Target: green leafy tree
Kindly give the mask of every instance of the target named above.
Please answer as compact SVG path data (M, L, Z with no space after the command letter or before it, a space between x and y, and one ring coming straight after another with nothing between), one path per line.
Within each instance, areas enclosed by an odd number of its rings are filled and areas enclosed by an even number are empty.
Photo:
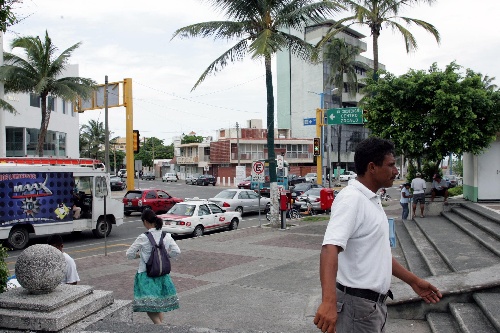
M98 159L103 159L104 155L104 151L103 151L105 139L105 131L104 124L105 123L90 119L88 123L81 125L80 130L80 146L81 156Z
M9 271L7 265L8 264L4 261L8 258L7 248L0 244L0 293L5 291L6 290L7 280L9 276Z
M438 30L431 24L422 20L401 16L399 14L404 7L410 7L422 3L432 4L436 0L339 0L351 10L352 15L337 21L319 45L329 40L339 32L348 28L352 25L365 25L369 27L371 33L373 45L374 75L377 75L379 67L379 58L378 54L379 50L378 39L384 26L391 28L393 31L397 31L403 36L407 53L417 50L418 46L415 38L411 32L399 22L404 21L408 26L412 24L416 25L431 33L439 44L440 36Z
M171 145L165 146L162 140L155 137L147 138L144 143L143 143L139 152L134 156L135 160L142 160L142 165L146 167L153 167L153 163L154 159L168 159L173 158L173 144Z
M43 156L43 149L51 112L47 105L48 96L58 97L68 101L74 101L79 97L86 98L90 97L96 83L91 79L76 77L60 77L67 65L72 52L79 47L80 43L75 44L62 52L60 55L56 55L57 47L52 42L47 31L43 42L38 36L20 37L14 39L11 44L11 48L21 48L25 53L25 58L4 51L4 65L0 67L0 81L4 81L5 93L34 93L40 96L41 104L41 122L37 149L39 156Z
M235 44L209 65L194 85L193 89L203 82L208 75L219 72L231 62L242 60L246 55L250 55L252 59L262 59L264 63L267 97L267 141L271 188L271 198L276 204L272 206L277 208L277 181L274 145L274 100L271 59L278 51L287 50L301 59L308 60L314 56L314 47L302 39L286 32L292 30L302 30L307 24L324 22L326 16L344 7L333 1L325 1L315 2L308 0L285 0L281 1L269 0L250 1L246 0L207 0L215 9L221 11L228 20L199 23L180 28L174 34L172 38L179 37L183 38L196 37L212 37L216 40L236 40ZM273 224L277 224L277 210L273 207Z
M440 161L451 153L461 155L465 152L479 154L493 141L500 130L500 92L485 87L482 75L468 69L463 73L460 66L453 62L442 71L434 63L428 71L420 70L411 70L407 73L398 77L389 73L376 80L372 78L367 79L366 95L362 101L362 105L367 112L367 125L374 135L393 140L399 152L414 160L421 158L428 162L433 162L433 171L437 170Z
M198 143L204 142L203 141L203 136L189 135L183 135L181 140L181 144Z

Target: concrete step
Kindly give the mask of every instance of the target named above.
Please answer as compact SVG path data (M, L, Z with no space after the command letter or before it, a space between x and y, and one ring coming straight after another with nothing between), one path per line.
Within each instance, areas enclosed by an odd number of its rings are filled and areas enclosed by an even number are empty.
M447 274L453 271L452 270L436 250L436 248L433 243L430 242L414 221L406 221L405 226L417 249L432 275L436 275Z
M451 303L449 306L452 314L455 319L458 323L460 328L463 333L496 333L498 332L493 326L488 319L477 305L473 303Z
M480 223L484 225L489 222L483 218L481 222L481 218L477 213L471 213L477 216L476 223L468 219L469 218L464 219L464 215L467 215L472 218L471 214L467 212L462 212L460 213L453 210L450 212L443 212L442 215L461 229L466 233L477 241L496 255L500 257L500 235L500 225L496 225L498 228L498 236L495 232L494 228L490 228L484 229L478 226ZM488 223L495 224L494 222L490 222ZM461 209L465 211L462 207Z
M456 322L451 314L445 313L432 312L428 313L426 317L432 333L462 333Z
M488 293L474 293L473 297L475 301L484 314L489 320L491 324L495 327L498 332L500 332L500 293Z
M500 214L487 208L472 202L467 201L463 201L460 205L470 210L480 214L485 217L498 224L500 224Z
M451 211L459 215L467 220L476 226L482 229L490 234L500 240L500 224L494 220L480 213L471 210L462 206L457 207L452 207Z
M407 230L406 225L410 224L414 224L415 222L411 220L404 221L396 220L395 222L396 234L398 242L397 241L397 246L401 251L404 257L404 262L399 262L409 270L418 276L423 277L431 276L432 274L422 256L415 245L415 244ZM393 256L394 254L394 248L393 250Z
M452 270L457 272L466 270L483 268L488 266L492 266L500 263L500 258L462 230L444 217L439 216L437 217L415 218L416 223L444 260Z

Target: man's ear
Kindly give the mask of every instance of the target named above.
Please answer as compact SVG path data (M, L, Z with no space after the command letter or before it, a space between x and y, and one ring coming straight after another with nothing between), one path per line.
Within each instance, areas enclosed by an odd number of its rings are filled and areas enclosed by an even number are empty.
M367 172L372 173L375 171L375 166L374 162L369 162L369 164L367 166Z

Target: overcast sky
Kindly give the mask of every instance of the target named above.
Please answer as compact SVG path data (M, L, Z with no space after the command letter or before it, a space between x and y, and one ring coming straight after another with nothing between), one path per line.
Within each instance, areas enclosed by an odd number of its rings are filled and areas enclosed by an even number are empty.
M245 126L247 119L266 119L266 100L264 64L260 61L247 60L229 65L215 76L208 77L195 91L191 92L192 87L208 65L235 42L215 42L210 39L171 39L174 30L191 24L222 18L201 0L151 0L147 1L117 0L25 0L16 12L19 17L27 17L5 34L4 49L9 51L11 39L17 36L43 36L46 29L60 52L78 42L83 43L75 52L70 62L79 65L80 76L91 78L103 85L106 74L110 82L121 81L125 78L133 78L134 128L141 132L141 137L155 136L170 144L173 136L193 131L200 135L215 135L215 130L235 126L236 121ZM407 10L401 14L433 23L440 32L442 41L439 46L432 36L417 27L411 27L419 45L417 52L407 55L402 37L385 27L379 40L379 61L385 64L388 71L400 75L411 69L427 69L435 61L441 68L452 61L486 75L499 77L499 63L500 39L494 25L500 12L500 2L496 0L438 0L433 6L423 5ZM125 110L121 108L109 108L109 126L114 136L123 136L125 132ZM104 121L104 110L93 110L80 115L80 124L87 123L89 119ZM367 36L368 51L363 54L372 59L371 38L367 29L359 26L354 28ZM348 13L342 13L332 19L344 18Z

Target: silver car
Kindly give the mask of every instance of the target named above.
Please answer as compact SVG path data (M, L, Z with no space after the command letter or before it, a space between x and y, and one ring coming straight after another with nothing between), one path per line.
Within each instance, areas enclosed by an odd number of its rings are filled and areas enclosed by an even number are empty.
M208 200L217 204L224 209L228 211L234 211L242 213L253 212L259 212L259 198L258 194L251 190L243 189L228 189L222 191L214 197L209 199ZM266 206L270 204L270 198L262 197L260 199L260 209L261 211L265 210Z

